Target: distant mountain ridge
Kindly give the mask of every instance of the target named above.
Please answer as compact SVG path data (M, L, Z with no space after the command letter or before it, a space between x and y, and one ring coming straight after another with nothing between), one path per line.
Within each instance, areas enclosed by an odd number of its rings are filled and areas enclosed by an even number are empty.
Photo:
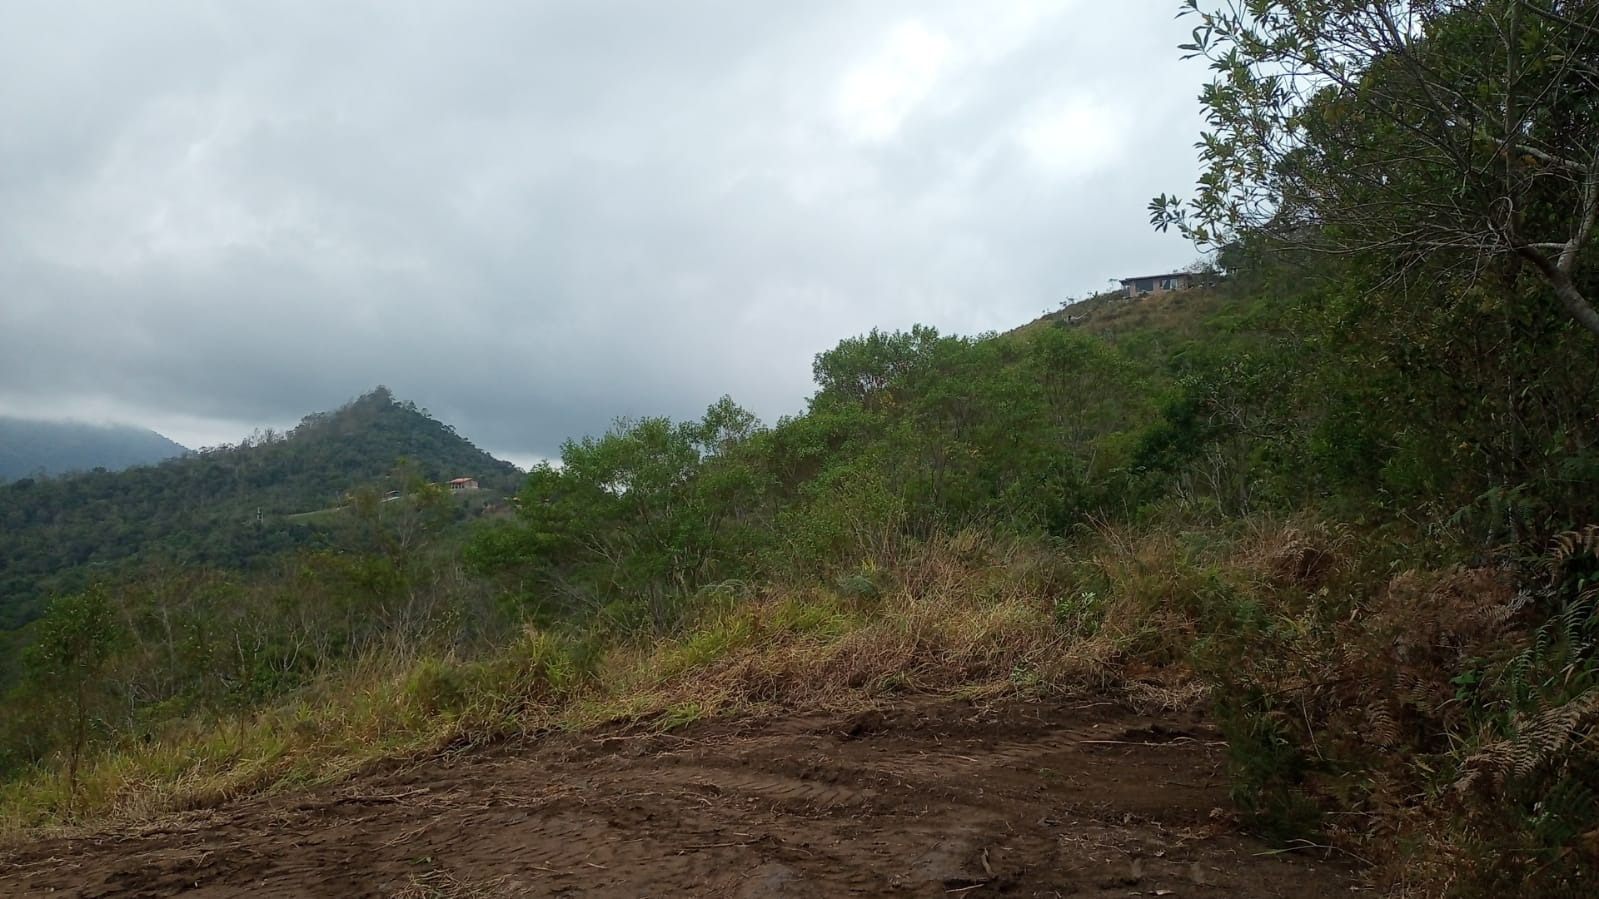
M0 416L0 483L43 474L56 475L99 468L116 471L139 465L148 465L187 454L188 449L152 430L124 425L100 425L77 422L46 421Z
M16 627L35 616L50 591L79 588L94 573L154 560L243 568L318 539L317 529L290 521L287 516L336 505L346 490L390 478L402 456L417 474L433 482L472 476L488 494L514 492L523 476L515 466L492 457L412 403L400 401L381 387L332 412L311 414L286 434L268 432L234 445L201 450L155 465L42 479L25 478L0 487L0 629Z

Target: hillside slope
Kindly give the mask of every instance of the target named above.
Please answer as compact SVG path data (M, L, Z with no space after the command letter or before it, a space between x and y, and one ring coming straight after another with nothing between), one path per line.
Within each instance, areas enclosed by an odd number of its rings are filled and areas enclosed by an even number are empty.
M153 431L136 427L47 421L0 417L0 483L43 474L54 475L100 468L116 471L139 465L153 464L185 454L188 449Z
M61 598L37 626L35 662L0 701L0 829L37 842L17 851L10 887L137 894L198 882L219 895L265 880L276 895L368 890L412 895L589 894L1034 894L1315 895L1334 858L1359 860L1376 889L1416 896L1594 896L1599 826L1593 729L1599 707L1599 525L1599 464L1592 345L1543 315L1552 342L1518 358L1479 352L1505 310L1464 302L1431 308L1268 260L1215 288L1094 306L1002 335L955 338L926 327L849 337L816 358L808 409L768 427L724 396L698 420L625 419L528 474L514 511L473 529L414 527L371 491L332 518L368 522L373 537L231 582L162 572ZM913 711L958 699L1027 702L1044 720L1031 731L973 712L974 726ZM1221 879L1315 852L1317 868ZM62 843L49 829L91 820L109 831ZM49 659L76 655L90 664L63 680ZM1142 711L1077 718L1071 702ZM1276 840L1278 856L1240 840L1239 828ZM1418 367L1417 336L1447 336ZM869 706L888 720L842 717Z
M288 515L333 506L349 488L385 479L403 456L420 477L434 481L461 476L475 477L485 490L512 491L521 475L515 467L480 450L450 428L380 388L332 412L309 415L291 432L201 451L157 465L117 472L93 471L56 479L25 479L0 487L0 629L17 627L34 616L47 592L80 586L90 574L128 562L163 559L244 567L314 538L315 530L286 520Z

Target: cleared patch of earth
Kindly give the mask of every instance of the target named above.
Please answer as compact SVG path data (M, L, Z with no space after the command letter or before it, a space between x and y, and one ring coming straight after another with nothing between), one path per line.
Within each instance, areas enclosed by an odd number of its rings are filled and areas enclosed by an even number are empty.
M1331 897L1359 888L1359 870L1318 850L1278 853L1238 832L1228 812L1221 737L1197 717L1148 718L1111 703L1006 703L993 706L929 699L853 715L710 722L665 734L617 733L559 737L434 759L359 777L336 787L250 799L130 828L42 840L0 853L0 895L95 897L470 897L531 896L659 897L1012 896Z

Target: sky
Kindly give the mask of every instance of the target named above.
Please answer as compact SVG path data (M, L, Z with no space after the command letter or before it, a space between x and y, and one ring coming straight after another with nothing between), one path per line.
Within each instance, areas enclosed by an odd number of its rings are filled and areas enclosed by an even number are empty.
M544 0L341 0L96 2L0 0L0 414L142 424L191 447L218 445L340 405L382 383L497 455L523 465L557 455L563 438L600 433L618 416L695 417L725 393L769 422L804 409L814 355L866 330L931 325L948 334L1006 330L1123 277L1184 267L1199 255L1184 239L1151 231L1147 201L1194 183L1204 64L1178 59L1188 31L1172 0L770 0Z

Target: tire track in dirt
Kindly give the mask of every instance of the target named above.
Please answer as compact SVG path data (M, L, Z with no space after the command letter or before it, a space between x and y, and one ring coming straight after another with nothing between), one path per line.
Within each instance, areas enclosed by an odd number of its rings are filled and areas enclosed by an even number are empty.
M562 736L365 775L339 787L244 801L119 830L37 841L0 854L2 896L133 897L601 896L1128 896L1346 896L1358 873L1332 859L1260 854L1264 847L1234 832L1227 816L1211 814L1226 805L1220 741L1214 730L1195 719L1152 720L1107 703L1014 703L985 708L958 701L923 700L852 716L815 716L708 723L663 736L618 730L584 737Z

